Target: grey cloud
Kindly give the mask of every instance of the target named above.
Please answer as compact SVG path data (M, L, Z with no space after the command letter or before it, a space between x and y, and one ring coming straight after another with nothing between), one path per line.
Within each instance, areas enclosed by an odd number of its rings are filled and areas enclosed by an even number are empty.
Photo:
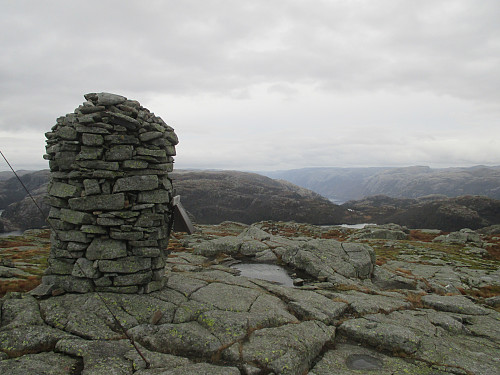
M497 0L443 0L315 1L287 0L265 1L204 0L162 1L16 1L3 1L0 16L0 130L14 133L27 130L47 131L57 116L70 112L83 101L83 93L94 91L111 91L139 100L144 104L158 97L179 97L192 106L191 110L172 109L184 126L189 118L186 140L206 122L207 108L200 109L200 103L206 96L221 98L220 112L229 112L233 120L221 114L211 122L214 134L234 126L233 139L236 143L239 126L254 127L276 142L276 137L268 133L269 128L292 128L296 132L307 132L313 138L306 147L284 133L282 146L260 145L259 162L328 164L355 161L385 163L404 160L460 158L452 152L433 152L444 145L432 143L425 152L416 149L418 142L407 140L416 153L397 151L398 144L388 139L368 138L387 122L388 133L418 125L427 132L439 126L451 132L462 123L443 116L444 109L435 109L440 105L461 114L460 102L483 108L482 114L463 114L477 126L490 127L498 117L500 45L498 41L500 4ZM394 95L420 99L421 109L415 106L390 116L386 112L396 112ZM221 148L239 155L230 162L235 164L248 158L244 150ZM247 112L230 111L237 101L254 107ZM249 124L244 116L251 117L252 111L265 114ZM359 133L344 132L342 125L359 127ZM187 148L186 160L195 160L196 150ZM213 163L227 163L227 157L214 155ZM337 137L352 145L351 149L338 143ZM268 106L269 97L283 99ZM323 103L314 110L315 99ZM369 146L376 139L381 147ZM448 106L448 98L459 98ZM387 156L387 148L393 148L392 156ZM277 111L294 113L287 117ZM489 160L499 160L494 153Z

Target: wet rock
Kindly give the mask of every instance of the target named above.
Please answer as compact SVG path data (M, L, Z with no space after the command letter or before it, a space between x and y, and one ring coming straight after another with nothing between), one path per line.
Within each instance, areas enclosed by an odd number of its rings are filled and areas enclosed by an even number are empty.
M372 349L350 344L341 344L336 346L335 350L328 351L309 373L309 375L329 375L334 374L351 375L364 373L372 375L384 375L388 374L401 375L442 375L449 374L435 369L430 365L424 362L415 361L411 363L401 358L388 356L384 354Z

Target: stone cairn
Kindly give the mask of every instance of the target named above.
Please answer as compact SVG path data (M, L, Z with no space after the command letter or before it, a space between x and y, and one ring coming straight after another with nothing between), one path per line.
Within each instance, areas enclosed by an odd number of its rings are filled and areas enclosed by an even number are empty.
M91 93L84 96L86 101L72 113L58 119L51 132L46 133L47 142L45 159L49 160L51 179L48 189L49 221L52 229L49 265L39 289L39 294L50 294L57 289L69 292L84 293L94 291L129 293L148 293L161 288L173 211L172 205L173 191L171 180L167 174L173 170L173 158L178 138L171 127L137 102L118 95L106 93Z

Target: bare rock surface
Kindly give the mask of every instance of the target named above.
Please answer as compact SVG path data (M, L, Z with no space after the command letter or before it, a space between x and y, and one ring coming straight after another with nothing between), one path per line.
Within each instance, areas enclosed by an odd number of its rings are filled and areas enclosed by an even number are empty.
M318 227L293 223L263 223L248 226L230 222L219 226L199 226L199 231L191 235L176 235L176 247L167 259L161 289L147 294L127 294L106 292L72 293L35 298L28 293L9 293L0 300L0 373L11 374L167 374L172 375L195 374L248 375L259 374L369 374L488 375L498 373L500 366L500 314L491 295L500 287L498 264L491 246L482 245L489 255L466 252L466 244L410 240L378 239L347 239L354 233L337 227ZM274 265L284 267L294 279L300 279L302 286L290 287L266 280L244 277L230 265L240 262L257 262L262 251L272 252ZM480 236L484 244L493 239Z

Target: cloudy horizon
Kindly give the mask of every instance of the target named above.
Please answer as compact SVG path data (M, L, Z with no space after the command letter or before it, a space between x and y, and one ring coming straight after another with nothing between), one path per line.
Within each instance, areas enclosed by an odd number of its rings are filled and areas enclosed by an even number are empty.
M0 149L16 169L43 169L49 166L43 158L46 132L54 125L57 117L71 112L84 101L83 95L89 92L112 92L138 101L175 128L179 141L175 168L226 169L258 171L318 167L361 167L427 165L433 167L500 165L500 92L500 25L498 21L500 2L493 0L402 1L398 0L339 0L308 2L304 0L246 1L215 0L155 1L144 2L128 1L1 0L0 22L2 54L0 58ZM0 170L9 169L2 159Z

